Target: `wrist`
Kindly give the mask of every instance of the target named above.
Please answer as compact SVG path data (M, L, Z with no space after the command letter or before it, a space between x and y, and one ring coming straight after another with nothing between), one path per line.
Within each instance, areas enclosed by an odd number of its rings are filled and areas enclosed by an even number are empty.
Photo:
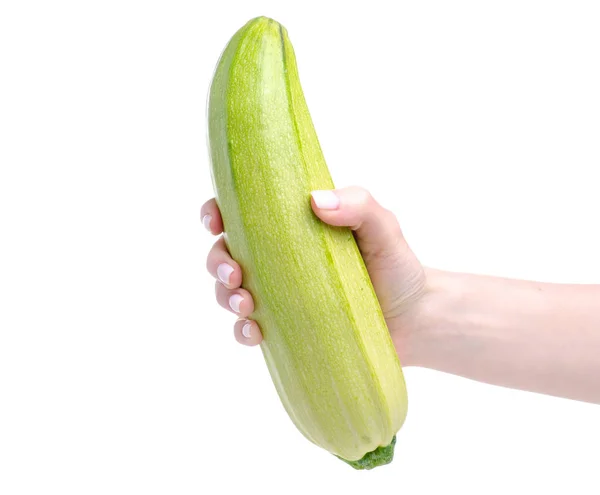
M460 328L460 317L464 318L464 312L460 309L464 304L466 298L465 279L466 275L429 268L425 268L426 284L422 295L416 303L407 326L409 331L404 332L403 352L404 360L403 365L433 368L439 368L444 354L452 344L453 336L457 337L457 332L452 329Z

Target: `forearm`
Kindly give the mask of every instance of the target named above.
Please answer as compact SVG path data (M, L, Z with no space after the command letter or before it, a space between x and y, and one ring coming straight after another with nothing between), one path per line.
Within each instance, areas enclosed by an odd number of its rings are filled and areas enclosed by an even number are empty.
M487 383L586 401L600 403L600 286L550 284L428 270L428 290L422 299L419 326L410 342L413 364L459 375Z

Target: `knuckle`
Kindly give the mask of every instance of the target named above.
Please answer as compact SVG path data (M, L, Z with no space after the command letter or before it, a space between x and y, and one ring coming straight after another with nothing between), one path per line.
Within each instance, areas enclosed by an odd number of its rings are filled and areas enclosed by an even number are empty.
M396 215L390 210L382 207L382 215L387 223L389 228L393 234L401 235L401 229Z
M213 244L212 249L211 247L211 252L223 251L224 250L224 246L223 244L224 242L222 237L219 237Z
M373 200L371 193L366 189L360 186L356 186L353 191L356 199L356 203L361 206L365 206L371 204Z

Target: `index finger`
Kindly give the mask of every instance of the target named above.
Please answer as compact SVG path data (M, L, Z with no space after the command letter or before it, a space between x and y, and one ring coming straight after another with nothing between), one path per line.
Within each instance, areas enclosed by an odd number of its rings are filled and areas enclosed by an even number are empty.
M200 214L202 223L206 229L214 235L217 235L223 232L223 225L222 220L219 209L216 202L215 197L203 204Z

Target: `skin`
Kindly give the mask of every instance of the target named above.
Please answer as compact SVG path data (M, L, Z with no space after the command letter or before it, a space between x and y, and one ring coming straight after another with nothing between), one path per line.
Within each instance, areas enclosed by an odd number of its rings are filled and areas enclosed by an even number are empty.
M327 224L350 227L354 232L383 311L393 341L403 366L420 366L462 376L482 382L518 389L600 404L600 285L551 284L449 272L423 267L405 240L395 215L381 206L367 191L357 186L316 194L310 199L314 213ZM210 250L207 260L208 271L216 278L215 290L217 303L239 317L234 326L235 339L242 345L255 346L262 341L259 325L247 317L253 313L252 295L244 289L240 267L229 255L221 236ZM223 233L223 225L216 202L212 198L201 207L203 225L215 236ZM230 301L235 294L242 297L238 312L232 309Z

